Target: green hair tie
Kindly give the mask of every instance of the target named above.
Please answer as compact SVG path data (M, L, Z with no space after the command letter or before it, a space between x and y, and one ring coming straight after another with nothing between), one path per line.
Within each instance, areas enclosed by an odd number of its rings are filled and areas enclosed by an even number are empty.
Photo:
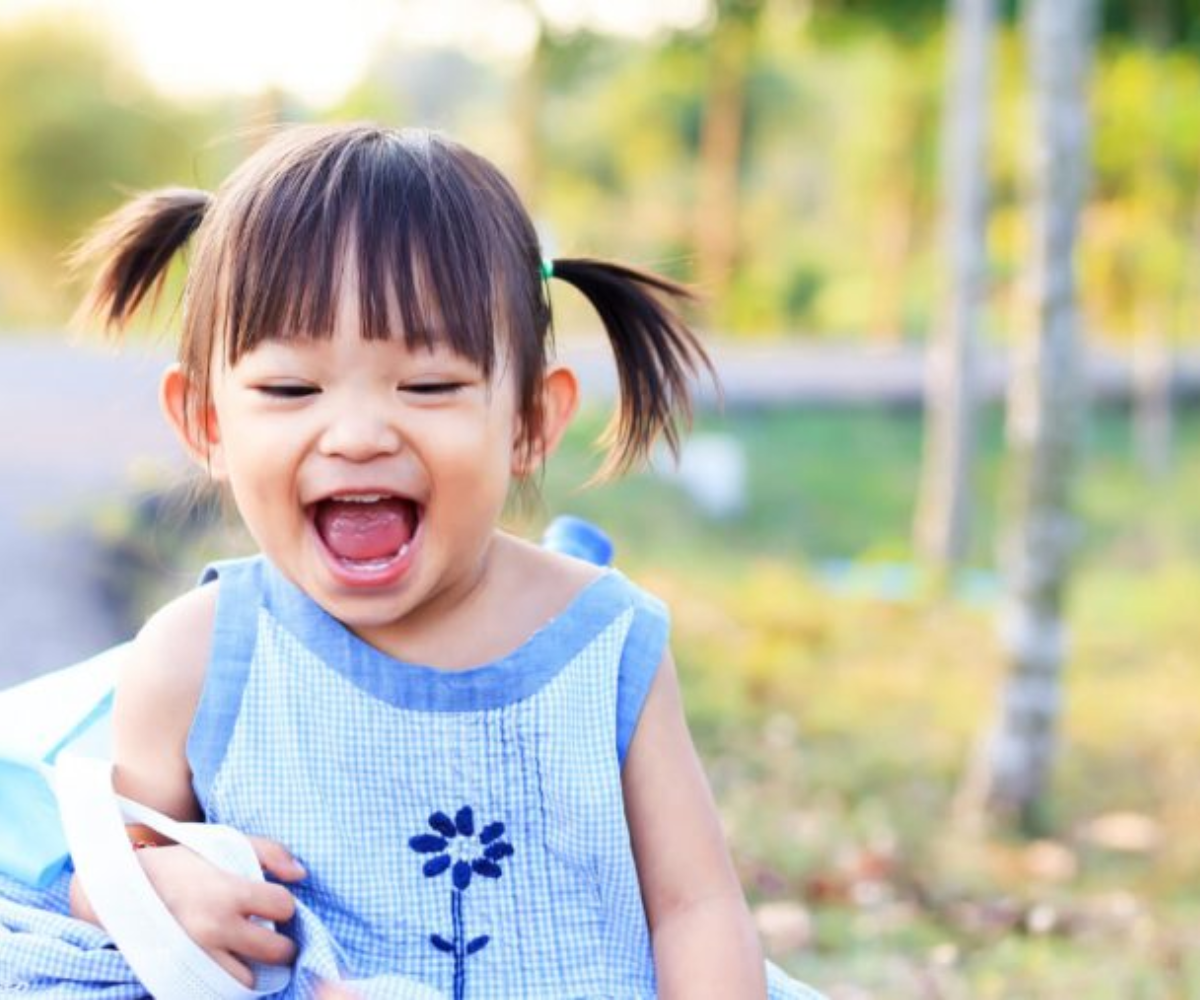
M540 272L543 279L549 281L554 275L554 260L547 258L542 258L540 266Z

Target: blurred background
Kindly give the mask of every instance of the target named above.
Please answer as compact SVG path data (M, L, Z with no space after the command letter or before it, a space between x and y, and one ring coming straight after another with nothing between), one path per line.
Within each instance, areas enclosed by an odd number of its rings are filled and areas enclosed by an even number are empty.
M658 0L346 0L336 4L258 0L0 0L0 672L0 686L72 662L130 635L149 611L191 582L206 558L248 550L218 499L193 500L192 484L156 413L156 374L172 353L174 295L122 349L64 332L81 290L62 265L68 247L130 192L171 183L213 188L274 123L359 119L442 128L498 163L526 197L550 253L613 255L696 284L707 300L698 317L726 389L723 410L709 387L681 459L584 492L614 389L594 320L564 286L552 288L560 351L582 370L589 406L546 474L540 504L512 511L513 527L535 536L554 513L581 513L613 534L621 566L670 602L689 712L766 945L778 962L839 1000L863 998L1200 998L1200 206L1200 2L1190 0Z

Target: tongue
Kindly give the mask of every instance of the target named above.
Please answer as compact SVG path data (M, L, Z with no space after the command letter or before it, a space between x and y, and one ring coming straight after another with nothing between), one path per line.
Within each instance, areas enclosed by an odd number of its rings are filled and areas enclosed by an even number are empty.
M333 500L323 501L316 510L316 527L328 548L338 557L350 560L373 560L395 556L412 537L415 518L411 503L397 499L386 499L370 503L361 503Z

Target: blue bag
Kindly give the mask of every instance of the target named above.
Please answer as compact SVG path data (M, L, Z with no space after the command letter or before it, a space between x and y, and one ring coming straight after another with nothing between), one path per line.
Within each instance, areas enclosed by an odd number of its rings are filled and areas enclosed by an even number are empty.
M118 670L125 645L114 647L91 659L0 692L0 872L34 889L46 888L61 873L69 859L55 798L47 779L47 771L62 750L69 748L94 756L111 757L110 709Z

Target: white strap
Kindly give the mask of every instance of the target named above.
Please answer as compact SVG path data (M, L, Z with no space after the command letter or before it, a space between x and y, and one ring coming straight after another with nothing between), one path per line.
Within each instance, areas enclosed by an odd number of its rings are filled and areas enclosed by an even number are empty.
M95 913L143 985L158 1000L249 1000L279 992L291 981L289 968L254 964L256 989L243 987L189 938L154 890L130 846L124 823L141 823L191 849L216 866L244 878L264 880L250 842L234 828L214 824L181 823L113 793L110 762L61 753L52 774L66 837L76 871Z

